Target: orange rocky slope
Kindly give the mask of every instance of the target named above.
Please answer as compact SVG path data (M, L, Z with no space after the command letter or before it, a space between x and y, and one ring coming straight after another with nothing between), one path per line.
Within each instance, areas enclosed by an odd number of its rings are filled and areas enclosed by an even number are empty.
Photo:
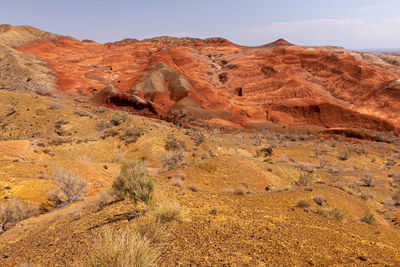
M326 127L345 127L368 128L381 131L397 131L400 126L399 109L400 92L399 67L395 64L397 55L385 55L392 59L382 59L367 53L356 53L337 47L305 47L293 45L283 40L259 47L242 47L221 38L206 39L162 37L139 41L135 39L126 39L118 42L101 44L89 40L81 41L71 37L40 35L36 34L37 38L29 43L14 42L17 50L36 56L47 63L47 67L55 71L57 91L51 91L54 96L66 93L80 101L93 101L97 103L123 107L149 115L174 120L202 123L203 122L250 127L260 123L278 123L290 125L314 125ZM108 84L113 86L102 91Z

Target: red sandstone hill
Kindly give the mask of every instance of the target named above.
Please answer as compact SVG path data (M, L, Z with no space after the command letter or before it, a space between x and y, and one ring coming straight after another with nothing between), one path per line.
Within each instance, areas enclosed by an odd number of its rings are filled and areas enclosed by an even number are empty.
M399 54L385 55L373 53L358 53L338 47L309 47L295 46L282 39L267 45L256 47L246 47L234 44L223 38L211 38L207 39L162 37L143 40L127 39L118 42L102 44L87 40L81 41L71 37L48 34L38 34L39 30L30 28L1 27L0 42L21 52L34 56L56 76L55 89L46 94L57 96L64 95L95 104L124 108L143 114L191 123L202 122L248 127L258 123L276 123L290 125L314 125L326 127L345 127L366 128L382 131L398 131L400 127L400 79ZM16 39L15 31L24 33L23 41ZM37 77L28 77L34 81Z

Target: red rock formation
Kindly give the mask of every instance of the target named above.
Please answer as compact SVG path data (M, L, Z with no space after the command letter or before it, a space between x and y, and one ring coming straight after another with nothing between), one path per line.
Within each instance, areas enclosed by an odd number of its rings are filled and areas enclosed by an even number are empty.
M134 39L126 39L120 42L101 44L94 42L80 41L71 37L62 36L55 40L38 40L18 48L18 50L37 56L48 63L57 75L57 85L59 89L77 96L90 98L110 84L117 88L122 99L126 99L118 104L128 103L127 96L134 95L152 105L158 116L166 118L172 117L190 121L198 119L221 124L246 126L250 123L267 122L294 125L316 125L326 127L361 127L384 131L398 130L400 126L400 93L399 66L393 65L386 67L366 60L358 54L338 47L307 47L295 46L283 40L259 47L242 47L221 38L206 39L161 37L139 41ZM117 104L109 100L107 104Z

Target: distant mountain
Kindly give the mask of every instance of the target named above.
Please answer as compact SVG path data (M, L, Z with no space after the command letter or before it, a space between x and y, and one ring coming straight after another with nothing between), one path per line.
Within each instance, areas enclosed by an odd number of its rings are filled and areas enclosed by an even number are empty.
M400 48L389 48L387 49L357 49L354 51L367 52L384 53L400 53Z

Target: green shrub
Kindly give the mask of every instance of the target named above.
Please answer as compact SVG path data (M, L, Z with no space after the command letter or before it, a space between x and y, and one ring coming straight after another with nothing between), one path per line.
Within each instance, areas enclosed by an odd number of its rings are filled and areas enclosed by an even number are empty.
M121 169L120 174L114 181L112 185L112 194L117 196L121 200L128 198L136 203L142 201L147 204L150 204L152 201L152 195L154 188L154 183L152 178L148 176L143 160L138 158L134 158L129 160L121 162Z
M373 214L367 211L366 211L363 218L362 217L361 221L371 225L374 224L375 224L376 221Z

